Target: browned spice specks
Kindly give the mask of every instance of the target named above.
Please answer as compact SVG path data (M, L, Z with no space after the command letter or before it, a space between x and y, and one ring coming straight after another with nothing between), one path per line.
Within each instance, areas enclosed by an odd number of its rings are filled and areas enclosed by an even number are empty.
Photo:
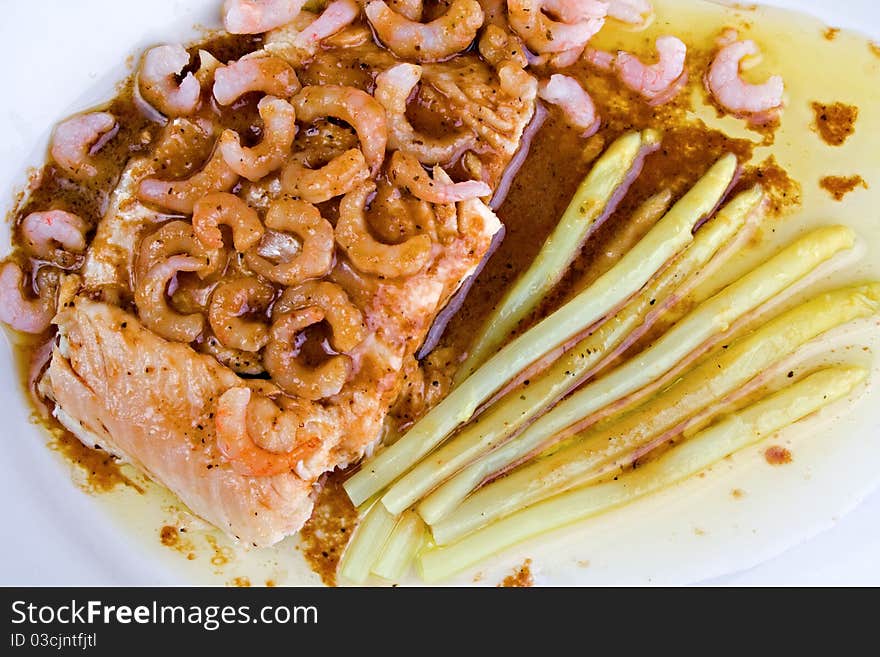
M787 171L776 161L775 156L771 155L756 166L747 166L737 186L737 190L746 189L757 183L761 184L764 189L769 202L768 213L772 216L780 216L798 207L801 202L801 186L797 181L790 177Z
M326 480L316 502L312 515L300 532L300 548L302 553L312 570L320 576L326 586L336 586L336 572L339 560L357 523L357 511L350 501L342 486L345 476L341 473L333 473Z
M792 460L792 453L786 448L774 445L766 449L764 453L765 459L770 465L782 465L790 463Z
M166 525L161 528L160 533L160 539L163 545L171 547L178 543L179 537L178 529L174 526Z
M734 488L731 492L732 497L736 499L740 499L744 497L745 493L742 489L738 488Z
M162 545L176 551L185 556L188 560L192 560L196 559L196 549L194 543L186 534L186 530L172 525L164 525L159 531L159 538Z
M840 28L833 27L829 27L824 30L823 35L826 40L832 41L836 38L840 31Z
M232 549L227 546L220 545L214 535L208 534L205 538L209 545L213 549L213 554L210 560L212 565L219 569L226 565L235 558Z
M228 584L229 586L236 587L250 587L251 583L248 577L241 576L232 579Z
M859 107L838 102L827 104L814 101L810 104L815 114L815 118L812 128L828 144L832 146L841 146L855 131L855 126L859 113Z
M833 197L835 201L842 201L845 196L860 186L868 190L868 185L864 179L858 175L852 176L829 176L823 177L820 181L820 186L828 192Z
M534 580L530 569L531 565L531 559L526 559L520 567L515 570L513 574L506 577L498 587L530 587L534 586Z

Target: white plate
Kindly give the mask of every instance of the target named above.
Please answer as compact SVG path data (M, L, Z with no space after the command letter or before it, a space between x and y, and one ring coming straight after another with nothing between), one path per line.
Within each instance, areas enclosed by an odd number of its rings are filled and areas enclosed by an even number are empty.
M484 570L490 584L526 554L535 558L540 583L688 583L721 577L714 582L880 583L880 522L880 495L876 494L839 527L745 574L729 575L770 559L826 529L870 493L880 473L880 396L875 388L856 413L799 446L798 459L790 467L769 472L754 449L717 468L706 480L694 481L573 530L582 551L572 550L571 531L505 554ZM219 0L155 0L139 5L106 0L8 2L0 31L12 63L4 72L4 97L0 111L0 191L4 211L9 207L13 188L23 185L25 166L41 161L50 126L61 117L110 97L114 84L128 73L125 58L154 43L192 40L193 24L216 25ZM193 581L184 566L169 567L168 560L147 547L72 483L65 465L44 447L44 438L31 424L13 376L9 347L0 346L0 406L3 421L4 455L0 463L0 499L5 500L4 539L0 545L0 584L169 584ZM880 11L872 0L831 3L821 0L779 0L770 4L804 9L830 23L880 35ZM749 496L731 505L729 490L747 476ZM291 583L315 581L310 577L289 573ZM827 448L819 438L834 435L834 444ZM5 228L0 242L8 242Z

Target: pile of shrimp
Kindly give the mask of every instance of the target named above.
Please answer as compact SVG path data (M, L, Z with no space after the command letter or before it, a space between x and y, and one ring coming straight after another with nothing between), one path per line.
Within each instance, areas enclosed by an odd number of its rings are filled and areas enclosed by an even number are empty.
M426 270L442 241L455 232L455 204L490 197L493 191L471 157L479 142L508 130L507 122L437 74L431 93L457 95L476 119L441 137L419 133L406 116L408 105L424 86L423 72L456 58L474 43L496 77L498 88L510 98L538 98L558 107L568 122L588 137L602 124L588 91L573 77L552 71L583 59L612 72L650 104L668 103L687 82L686 45L672 35L656 39L656 63L647 63L634 53L596 51L588 42L610 20L644 27L654 14L648 0L454 0L429 9L421 0L332 0L318 13L304 9L305 0L226 0L223 7L224 26L230 34L274 34L271 46L224 64L203 49L194 56L181 45L160 45L145 52L136 73L135 96L160 122L179 121L182 160L188 159L187 135L210 145L208 158L185 179L162 174L173 166L155 165L137 184L137 199L163 220L145 232L133 257L131 302L146 327L167 340L190 343L243 375L266 375L291 398L313 402L338 394L352 374L358 348L370 335L361 310L343 285L327 278L341 254L364 277L380 280L406 278ZM64 281L84 265L93 225L64 208L48 208L28 214L16 227L20 252L0 265L0 320L18 331L37 334L49 331ZM724 34L704 81L709 92L725 111L757 122L772 117L782 105L783 81L775 76L762 85L750 85L740 78L740 61L759 52L757 45L732 32ZM72 116L58 125L49 144L52 161L71 178L86 183L98 176L100 150L119 133L118 119L104 110ZM301 84L299 70L332 39L343 46L375 39L385 63L365 88L340 84ZM274 472L287 466L290 456L230 440L244 421L244 410L265 406L267 398L239 390L223 397L218 413L218 441L230 460L248 460L251 472ZM215 120L224 109L253 102L259 119L244 135ZM475 179L453 181L445 167L461 159ZM259 412L280 422L300 422L299 416L274 406ZM304 345L325 330L318 363ZM399 222L382 228L370 224L376 212Z

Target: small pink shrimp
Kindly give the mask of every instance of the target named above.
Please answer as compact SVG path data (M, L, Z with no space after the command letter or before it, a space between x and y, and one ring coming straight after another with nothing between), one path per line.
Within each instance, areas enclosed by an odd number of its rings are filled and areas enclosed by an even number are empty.
M365 211L368 200L377 187L370 181L348 193L340 202L338 219L335 231L336 241L345 251L356 268L364 273L373 274L387 278L400 278L413 275L423 269L431 261L433 241L430 236L424 233L410 237L401 243L387 244L379 241L372 235L367 222Z
M659 59L656 64L646 65L635 55L622 51L618 52L614 64L614 68L623 83L631 89L642 95L654 105L662 104L674 97L686 82L685 62L687 47L681 40L674 36L662 36L655 41Z
M282 98L289 98L299 91L301 86L294 70L288 63L277 57L268 57L243 58L217 70L214 75L213 94L219 104L225 106L230 105L246 93L257 91Z
M444 182L441 176L436 175L436 171L440 168L435 166L435 176L433 180L423 168L418 160L413 157L398 151L392 155L389 172L391 180L394 184L405 189L417 198L435 204L449 204L491 195L492 190L485 182L472 180L456 183Z
M602 70L607 71L612 70L616 59L614 54L606 51L590 47L588 47L583 51L583 56L585 60L594 66Z
M64 121L57 126L52 135L50 151L52 157L61 168L76 178L91 178L98 174L97 168L89 160L90 150L116 127L116 119L112 114L105 112L93 112L75 116Z
M274 29L292 21L300 13L307 0L225 0L223 7L223 20L226 31L232 34L258 34Z
M179 272L198 272L206 267L206 259L182 255L175 255L157 263L139 280L135 290L135 301L141 321L152 331L169 340L183 342L190 342L196 339L203 330L205 318L199 313L181 314L170 307L166 298L169 284Z
M333 355L315 368L299 362L297 344L303 330L326 319L326 315L320 307L310 306L279 315L272 325L271 336L264 353L263 364L275 384L289 394L315 401L338 394L351 374L352 363L350 358L342 354Z
M226 130L221 134L219 149L227 165L236 173L253 182L257 182L283 165L288 156L296 134L296 115L293 107L287 101L271 96L265 96L258 104L259 114L263 121L263 137L259 144L251 148L241 146L239 134L232 130Z
M256 211L251 208L241 198L226 192L216 192L207 195L199 200L194 207L192 222L194 234L203 245L212 249L220 249L223 245L223 238L218 226L222 224L230 226L233 232L233 242L237 252L243 253L257 244L263 236L264 230Z
M144 54L138 73L138 88L144 100L166 116L185 116L193 113L199 102L201 91L201 86L193 73L188 73L178 84L177 77L190 61L190 56L182 45L163 45L152 48Z
M600 123L594 104L590 96L574 78L559 74L554 74L546 81L542 81L539 85L539 96L546 101L560 107L570 123L575 127L585 130L585 136L590 136L598 130Z
M607 15L608 9L608 0L583 1L575 0L543 0L542 7L542 11L548 13L564 23L572 24L594 18L603 18Z
M292 45L297 48L312 51L322 40L335 34L355 20L361 12L358 4L352 0L335 0L328 4L322 13L293 39Z
M412 20L394 11L382 0L372 0L365 5L365 12L370 23L380 40L398 57L423 62L432 62L446 59L466 49L474 39L484 20L482 8L477 0L453 0L444 14L428 24Z
M223 346L246 352L257 352L265 346L269 339L268 326L258 318L247 319L244 315L250 315L256 310L265 311L274 299L275 291L273 287L261 282L255 277L242 277L223 280L213 291L209 307L208 318L212 330Z
M408 63L400 63L377 75L374 96L385 108L389 133L388 140L388 147L414 154L422 163L431 164L451 162L476 143L476 137L467 130L452 133L440 138L429 137L416 132L406 115L409 96L422 78L422 67Z
M230 463L235 471L242 475L259 477L279 475L293 471L300 461L316 451L320 445L320 439L309 427L299 413L281 410L268 398L261 395L252 400L252 389L243 386L229 389L218 399L215 417L216 436L218 449ZM253 435L261 436L263 440L284 437L281 443L293 443L287 452L280 453L263 448L255 442ZM259 430L252 435L251 428Z
M298 199L278 199L270 207L266 216L266 225L271 230L296 236L299 242L299 251L290 258L276 257L271 261L265 251L256 246L245 255L245 262L248 267L268 280L287 286L298 285L309 279L322 277L331 271L334 261L334 229L332 224L321 216L320 212L315 206Z
M321 203L347 193L370 178L370 172L362 152L355 147L335 157L325 165L317 169L308 168L304 157L300 154L295 155L284 168L281 179L282 190L287 194L300 198L310 203Z
M508 9L510 26L524 41L529 48L538 54L561 53L575 50L579 53L604 24L607 8L606 3L599 0L508 0ZM561 20L554 20L545 11L549 11Z
M706 87L719 104L734 115L741 116L748 116L752 122L761 122L773 117L783 103L784 83L782 78L777 75L770 77L763 85L754 85L744 82L739 75L741 60L746 57L758 54L760 50L752 40L739 41L726 38L727 43L719 51L715 57L705 78Z
M385 111L381 104L372 96L361 90L353 87L334 85L305 86L293 100L298 120L307 123L330 116L343 120L355 129L361 144L361 148L373 175L377 174L384 160L388 133Z
M239 180L239 175L227 165L220 149L217 147L202 169L189 178L184 180L168 181L155 178L148 178L141 181L138 187L138 199L181 213L191 214L197 201L209 193L217 191L230 191Z
M653 15L654 11L650 0L607 0L608 7L607 14L611 17L628 24L635 25L646 25Z
M77 215L61 210L53 210L41 212L35 212L28 215L21 221L21 232L28 250L37 257L52 261L56 260L58 255L58 245L68 252L79 253L85 250L86 245L85 234L88 229L88 224Z
M32 334L40 334L48 328L55 313L54 303L42 298L31 299L26 297L22 289L24 274L22 270L16 263L7 262L0 265L0 321L19 331Z

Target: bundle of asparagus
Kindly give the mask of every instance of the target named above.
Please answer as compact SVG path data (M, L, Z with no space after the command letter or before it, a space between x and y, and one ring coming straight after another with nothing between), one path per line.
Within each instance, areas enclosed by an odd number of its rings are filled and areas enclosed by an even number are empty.
M401 576L417 556L425 580L442 579L516 542L622 504L677 481L850 393L866 375L860 368L830 367L768 392L772 372L794 359L802 346L841 324L878 312L880 283L824 293L745 332L771 302L778 302L818 266L855 244L851 230L834 225L810 232L694 308L651 345L630 358L620 358L745 244L764 215L765 192L757 185L723 204L738 175L735 156L724 155L610 268L551 315L511 341L508 336L558 282L596 226L609 215L641 168L641 158L660 141L659 134L648 131L621 136L596 163L531 267L513 285L478 336L450 394L390 446L377 452L344 486L365 515L342 559L340 575L357 584L373 573L391 581ZM671 441L676 445L648 466L632 469L636 461ZM662 212L670 200L662 192L645 204ZM528 386L516 384L528 370ZM758 393L759 401L743 406Z

